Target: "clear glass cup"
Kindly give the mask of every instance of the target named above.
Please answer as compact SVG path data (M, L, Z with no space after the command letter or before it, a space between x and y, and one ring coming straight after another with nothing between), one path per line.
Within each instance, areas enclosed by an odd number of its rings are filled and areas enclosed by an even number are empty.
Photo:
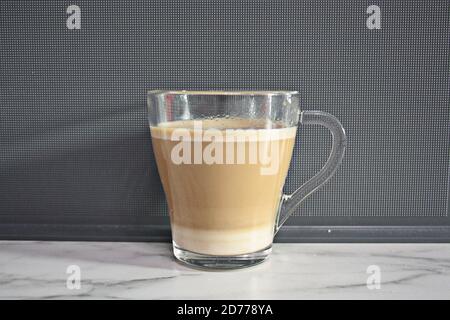
M343 158L346 146L346 135L341 123L332 115L319 111L300 111L297 91L171 91L155 90L148 92L148 113L152 142L159 173L169 207L174 254L177 259L192 266L213 269L231 269L251 266L265 260L270 254L274 236L301 201L325 183L335 172ZM324 167L312 178L292 194L288 195L282 193L294 145L298 125L321 125L330 130L333 140L330 155Z

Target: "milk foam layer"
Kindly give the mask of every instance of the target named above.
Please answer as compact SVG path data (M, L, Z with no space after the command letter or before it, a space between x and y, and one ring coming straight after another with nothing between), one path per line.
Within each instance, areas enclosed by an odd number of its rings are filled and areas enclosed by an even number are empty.
M218 131L222 134L219 136L214 136L215 141L235 141L239 137L241 141L270 141L294 138L296 134L296 127L283 127L277 123L264 120L250 119L237 119L229 118L227 119L218 118L214 119L176 121L172 122L164 122L155 127L151 127L151 133L153 138L175 141L181 140L177 135L176 139L173 135L175 130L185 130L190 136L188 141L202 141ZM201 129L197 127L200 125Z

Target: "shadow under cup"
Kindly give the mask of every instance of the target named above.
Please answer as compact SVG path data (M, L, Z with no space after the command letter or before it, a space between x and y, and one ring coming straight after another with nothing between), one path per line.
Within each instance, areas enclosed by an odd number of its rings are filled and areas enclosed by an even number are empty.
M279 91L226 92L196 91L150 91L148 95L149 121L153 147L159 173L169 207L174 253L176 258L193 266L218 269L229 269L250 266L265 260L270 254L274 235L278 229L283 197L282 191L292 155L300 113L297 92Z

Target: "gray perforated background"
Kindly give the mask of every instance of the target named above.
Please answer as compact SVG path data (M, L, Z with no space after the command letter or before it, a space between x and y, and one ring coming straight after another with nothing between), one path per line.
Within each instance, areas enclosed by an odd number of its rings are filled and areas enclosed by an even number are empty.
M146 89L280 89L301 91L302 110L318 109L332 113L340 119L347 131L349 143L345 159L335 179L308 199L288 222L292 226L448 226L449 142L449 1L330 1L180 1L119 0L111 1L2 1L0 5L0 238L157 239L167 228L165 201L154 162L146 116ZM308 127L300 130L286 189L289 193L318 171L327 158L331 140L326 130ZM368 30L366 8L373 3L381 8L382 26L381 30ZM73 4L80 6L82 14L81 30L68 30L66 8Z

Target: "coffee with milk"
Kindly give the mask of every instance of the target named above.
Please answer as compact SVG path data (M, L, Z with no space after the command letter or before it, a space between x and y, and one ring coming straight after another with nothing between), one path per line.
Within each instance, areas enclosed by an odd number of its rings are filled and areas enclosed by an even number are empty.
M159 172L168 203L173 240L175 245L192 252L210 255L239 255L255 252L271 246L273 240L275 223L283 187L289 166L294 145L297 127L286 127L279 123L260 119L228 118L209 119L162 122L155 126L151 126L153 148Z

